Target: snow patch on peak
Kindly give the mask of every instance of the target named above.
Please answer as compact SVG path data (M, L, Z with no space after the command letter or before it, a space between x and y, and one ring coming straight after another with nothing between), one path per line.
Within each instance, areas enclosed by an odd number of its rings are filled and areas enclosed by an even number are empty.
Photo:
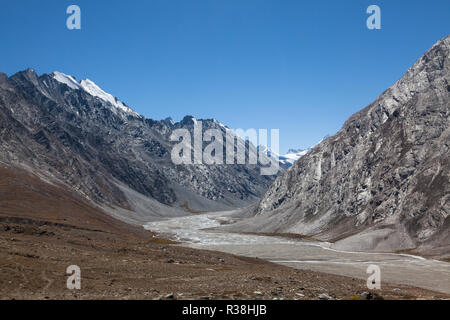
M280 162L288 166L292 166L296 161L305 155L309 152L314 148L314 146L309 148L303 149L302 148L296 149L289 149L285 155L280 155ZM320 144L323 141L330 137L329 133L324 138L319 141L316 145Z
M302 153L306 151L308 151L308 149L304 149L301 148L297 149L289 149L287 152L287 154L293 154Z
M69 87L75 90L77 90L81 88L80 84L76 81L74 77L57 71L56 71L51 74L51 75L54 79L61 83L65 84Z
M287 154L279 156L280 162L287 166L291 166L299 159L308 153L311 149L311 148L307 149L289 149Z
M117 109L118 109L125 112L135 114L133 115L138 115L137 113L120 101L115 97L101 89L99 86L92 81L88 79L84 79L80 83L81 88L93 96L97 97L105 101Z
M302 150L302 151L290 153L285 154L280 156L280 162L288 166L292 166L295 162L303 156L307 154L309 150Z
M112 111L115 112L119 110L132 115L139 117L141 116L116 98L103 90L96 84L92 81L88 79L83 80L78 83L74 77L57 71L54 71L51 75L55 80L61 83L65 84L72 89L77 90L83 90L94 97L98 97L112 106L113 106Z

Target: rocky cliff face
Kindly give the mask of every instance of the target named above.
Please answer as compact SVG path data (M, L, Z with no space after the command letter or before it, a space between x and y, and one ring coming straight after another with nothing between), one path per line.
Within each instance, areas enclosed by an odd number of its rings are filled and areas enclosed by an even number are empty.
M400 80L382 94L369 106L350 117L338 133L322 142L306 155L301 158L286 172L277 179L262 199L256 211L256 217L234 228L249 231L273 231L312 235L322 239L336 241L337 246L344 248L382 250L399 250L426 246L450 253L450 186L449 182L450 170L450 128L449 124L450 100L450 37L446 37L433 46Z
M133 210L148 210L150 199L152 210L151 215L167 215L175 207L187 211L216 210L247 205L257 200L273 181L274 177L260 175L259 165L175 165L171 160L171 152L174 142L170 142L170 136L175 128L186 128L192 132L192 117L187 117L177 124L169 120L155 121L139 115L123 103L103 91L91 81L76 82L73 78L60 73L38 76L31 68L10 77L0 73L0 165L27 170L50 182L64 185L99 204ZM225 132L225 127L215 120L204 120L204 129L215 128Z

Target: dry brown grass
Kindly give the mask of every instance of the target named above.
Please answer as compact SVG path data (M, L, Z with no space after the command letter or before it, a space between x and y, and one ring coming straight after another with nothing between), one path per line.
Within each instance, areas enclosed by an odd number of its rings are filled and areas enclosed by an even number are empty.
M338 299L347 299L366 290L365 281L309 271L297 270L256 259L234 256L222 253L190 249L172 245L172 241L156 237L153 233L123 223L110 217L65 188L48 184L35 177L24 172L2 168L0 172L0 299L149 299L163 297L171 292L179 299L198 299L205 296L214 299L315 299L323 292L335 295ZM425 290L401 286L399 291L385 285L382 294L388 299L413 299L417 297L436 298L447 296ZM74 264L80 266L82 271L82 291L68 291L65 285L67 278L65 271L68 266Z

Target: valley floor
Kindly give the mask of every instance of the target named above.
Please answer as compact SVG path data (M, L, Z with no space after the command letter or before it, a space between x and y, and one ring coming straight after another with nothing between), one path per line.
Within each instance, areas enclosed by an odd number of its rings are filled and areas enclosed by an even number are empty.
M266 249L280 241L287 245L291 244L291 239L211 232L201 230L230 222L229 214L222 218L218 215L199 215L164 221L147 227L163 233L164 228L171 226L171 232L176 231L180 242L192 242L179 246L170 241L156 237L149 231L120 222L88 203L64 186L46 183L38 177L23 171L0 167L0 299L317 299L323 292L338 299L347 299L367 291L366 282L354 276L348 277L292 268L260 259L238 256L222 252L210 251L186 247L198 245L223 245L230 241L252 243L255 247L262 246ZM379 294L388 299L433 299L450 298L450 295L402 285L387 285L383 284ZM66 268L75 264L81 268L81 290L67 290L66 283L68 278ZM254 252L241 252L245 255L255 256ZM262 258L270 257L258 254Z
M426 289L439 291L450 295L450 263L407 254L354 252L335 250L331 243L315 241L311 239L250 234L230 233L220 229L220 225L226 224L233 220L236 212L230 211L226 213L214 213L170 219L165 221L148 223L146 228L173 238L193 248L212 250L250 257L254 257L302 270L310 270L357 278L365 281L369 276L366 272L369 265L373 264L380 267L382 283L400 284L420 287Z
M317 299L320 294L325 293L338 299L347 299L366 291L365 282L358 279L290 268L258 259L234 256L229 254L195 249L171 245L168 241L150 236L150 232L143 234L134 229L134 237L120 232L58 224L0 216L0 299L281 299ZM450 298L448 295L411 287L384 285L380 294L387 299L409 299L424 298L431 299ZM70 265L78 265L81 269L81 290L70 291L66 287L66 268Z

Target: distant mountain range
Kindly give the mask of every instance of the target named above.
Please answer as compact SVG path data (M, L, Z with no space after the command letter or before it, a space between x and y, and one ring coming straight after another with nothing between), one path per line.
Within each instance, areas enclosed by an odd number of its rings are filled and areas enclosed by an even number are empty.
M34 197L46 197L44 189L62 190L65 198L71 193L124 222L139 224L152 220L208 211L245 207L254 204L255 209L251 217L224 228L242 232L268 232L300 234L331 242L336 249L374 251L412 251L432 255L450 255L450 37L446 36L436 44L408 70L405 75L367 107L350 117L339 132L309 149L292 149L285 155L279 156L280 165L288 170L279 176L265 176L260 174L261 165L205 165L201 164L177 165L171 161L171 151L175 143L169 139L175 129L185 129L192 134L196 123L202 120L203 130L216 129L225 134L227 127L215 119L200 120L188 115L178 123L169 118L160 121L147 119L88 79L78 82L74 77L58 72L38 76L32 68L10 76L0 73L0 171L12 179L17 190L25 176L24 181L42 181L31 185L24 184L23 188L33 190ZM20 208L21 194L15 193L13 198L1 199L6 206ZM240 146L251 147L244 139L237 138Z
M174 129L185 128L192 134L195 117L187 116L177 124L170 118L160 121L145 118L88 79L77 82L74 77L58 72L38 76L32 68L10 76L0 73L0 165L11 170L21 170L76 193L122 220L135 223L145 222L152 219L210 210L221 210L249 205L257 201L274 180L276 176L262 176L259 165L176 165L171 161L171 151L174 144L169 138ZM205 119L203 123L203 131L213 128L225 133L226 127L215 119ZM239 143L245 143L240 138Z
M288 167L292 166L298 159L307 154L310 150L311 149L289 149L287 153L287 154L279 156L279 162Z
M305 155L313 149L313 147L308 148L290 149L289 149L286 154L282 155L278 155L279 161L282 167L287 168L291 167L296 161ZM328 138L329 136L330 135L326 135L323 139L319 141L319 143Z

